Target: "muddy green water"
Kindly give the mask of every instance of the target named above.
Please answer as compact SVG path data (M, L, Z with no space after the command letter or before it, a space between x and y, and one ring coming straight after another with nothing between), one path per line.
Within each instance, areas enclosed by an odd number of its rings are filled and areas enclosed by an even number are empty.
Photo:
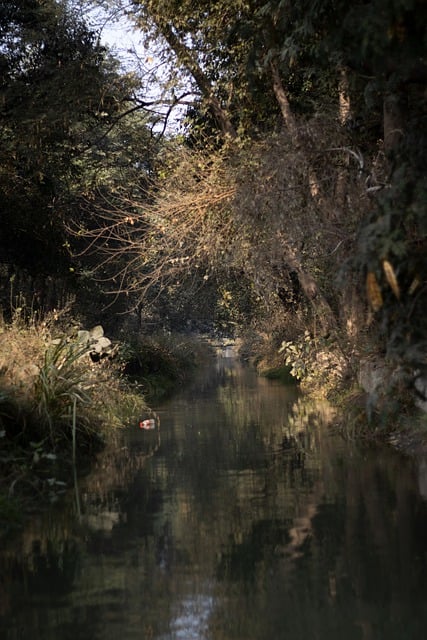
M427 511L424 463L406 459L391 451L352 445L333 434L325 424L329 417L328 407L307 403L295 390L260 378L231 359L221 358L195 381L157 409L162 423L158 431L140 431L136 425L125 432L121 446L104 454L91 475L79 482L80 518L73 490L62 507L37 516L25 532L0 550L0 639L5 640L282 640L420 640L427 637Z

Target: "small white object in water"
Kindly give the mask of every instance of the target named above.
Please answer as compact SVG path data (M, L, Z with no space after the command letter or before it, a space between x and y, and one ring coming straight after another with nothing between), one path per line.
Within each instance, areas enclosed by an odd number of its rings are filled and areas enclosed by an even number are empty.
M156 428L156 423L155 419L146 419L141 421L140 420L139 427L141 429L148 430L152 430Z

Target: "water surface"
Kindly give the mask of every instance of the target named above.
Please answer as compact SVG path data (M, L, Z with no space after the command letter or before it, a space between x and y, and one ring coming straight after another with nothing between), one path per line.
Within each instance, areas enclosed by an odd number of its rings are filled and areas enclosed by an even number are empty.
M125 432L122 445L105 453L90 476L79 482L80 519L72 490L64 506L37 516L25 532L0 551L0 638L7 640L277 640L386 640L422 640L427 634L427 511L418 464L393 452L346 443L328 428L329 408L310 404L295 389L257 377L255 373L228 358L221 358L199 376L196 382L159 407L160 429L142 432L136 425Z

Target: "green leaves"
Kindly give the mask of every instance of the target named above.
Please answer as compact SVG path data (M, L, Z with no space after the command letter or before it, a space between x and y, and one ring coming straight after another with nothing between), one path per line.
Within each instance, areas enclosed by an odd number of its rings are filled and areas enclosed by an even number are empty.
M0 2L0 29L2 44L0 55L0 102L2 106L0 114L0 213L2 220L0 231L0 248L5 260L20 267L28 267L32 273L69 274L69 253L66 249L64 222L76 209L76 203L89 181L93 185L93 175L100 163L106 164L106 139L115 120L126 107L130 94L131 83L128 77L122 80L116 72L116 65L108 58L95 33L89 29L79 14L68 8L68 3L52 1ZM113 165L116 159L109 156L108 161Z
M53 430L55 422L61 422L69 415L74 399L81 403L89 402L90 396L88 392L87 379L85 369L78 366L79 359L88 353L88 348L86 344L82 345L74 342L70 342L64 337L50 344L45 353L44 362L35 381L35 390L36 408L41 420L45 421L48 425L53 439Z
M308 331L306 331L303 338L299 342L287 341L283 341L278 352L284 355L285 364L290 367L290 374L295 378L300 381L307 378L313 367L312 356L315 344L315 342Z

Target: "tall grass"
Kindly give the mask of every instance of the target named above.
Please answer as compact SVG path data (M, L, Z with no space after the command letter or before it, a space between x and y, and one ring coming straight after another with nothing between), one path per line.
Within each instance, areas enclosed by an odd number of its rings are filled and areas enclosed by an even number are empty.
M88 348L65 338L61 338L49 345L45 351L43 363L35 380L34 389L34 403L36 412L41 424L48 426L50 439L54 445L56 439L54 431L55 425L72 424L76 422L76 412L77 402L80 406L91 404L90 388L93 383L87 364L83 362L83 357L88 355ZM70 420L74 412L74 418Z
M89 355L94 346L104 346L111 341L103 337L102 328L98 326L89 332L81 329L71 316L55 313L41 319L18 309L9 323L0 322L0 501L18 498L31 505L38 494L41 500L55 500L74 476L77 511L79 507L76 463L90 462L90 458L103 444L114 443L120 426L138 423L138 419L149 411L145 401L145 394L153 390L164 392L184 381L201 358L193 341L179 340L167 335L135 338L135 345L115 345L109 353L115 353L114 359L106 357L95 363ZM130 382L129 374L133 374L134 381Z
M52 448L70 452L75 459L77 449L98 445L118 426L124 423L131 412L137 415L146 408L142 394L127 385L120 372L119 366L107 360L94 364L89 356L91 345L80 339L76 326L70 319L65 323L57 323L53 317L47 317L42 321L22 323L20 318L0 327L0 433L4 431L4 437L24 445L42 441Z

